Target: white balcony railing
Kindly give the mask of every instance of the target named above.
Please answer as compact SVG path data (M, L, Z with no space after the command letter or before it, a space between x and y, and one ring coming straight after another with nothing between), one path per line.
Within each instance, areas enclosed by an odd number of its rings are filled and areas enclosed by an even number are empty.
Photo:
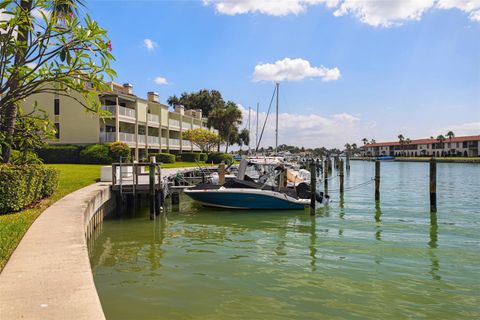
M116 136L115 132L101 132L100 135L100 142L102 143L111 142L115 142L116 138Z
M158 115L152 114L148 114L148 122L151 123L159 124L160 123L160 119Z
M148 144L151 145L159 145L159 137L152 136L148 136Z
M179 120L169 119L169 126L172 127L176 128L180 128L180 122Z
M191 148L192 144L191 145L191 141L186 140L182 140L182 146L185 148Z
M171 139L173 138L169 139L169 145L172 146L179 146L180 144L180 139Z
M145 144L146 138L145 140L145 135L142 134L141 136L139 133L138 138L138 143L141 144Z
M136 142L135 138L135 134L121 132L120 131L119 136L120 141L125 142L135 143Z
M119 115L131 118L136 118L136 111L133 109L128 108L120 106L119 107Z
M168 145L167 144L167 138L163 137L161 139L161 144L164 146Z
M195 125L194 123L193 128L194 129L198 129L202 126L198 125Z
M101 109L109 112L115 117L116 113L116 105L102 105Z
M183 122L182 125L182 131L184 131L192 129L192 124L190 123Z

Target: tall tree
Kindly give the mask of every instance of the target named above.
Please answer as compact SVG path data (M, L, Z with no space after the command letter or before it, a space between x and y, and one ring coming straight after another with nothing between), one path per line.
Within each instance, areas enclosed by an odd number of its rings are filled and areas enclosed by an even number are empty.
M404 152L405 138L403 134L399 134L398 137L400 145L401 145L402 153Z
M79 2L74 0L5 0L0 3L0 10L4 10L0 24L0 138L3 162L10 162L10 151L15 138L16 125L19 118L20 103L32 95L43 93L52 93L74 99L91 111L100 112L100 106L96 92L105 90L104 75L114 77L115 73L110 67L110 63L113 59L110 42L107 37L107 32L87 15L80 19L76 14ZM75 98L71 91L79 92L83 98ZM32 118L35 114L29 114L24 116Z
M182 133L182 138L191 141L195 145L200 148L201 152L205 152L210 151L213 146L218 144L219 136L211 131L201 128L197 128L195 129L191 129L187 130Z
M242 113L238 107L234 102L229 101L224 107L217 107L213 109L209 116L208 121L208 125L214 127L219 131L219 135L222 140L226 145L226 152L228 152L228 148L231 143L232 139L238 132L238 127L242 122Z
M450 143L451 141L455 136L455 135L453 131L448 131L446 135L449 139Z
M250 133L248 129L244 128L244 130L243 128L239 134L239 138L240 146L241 148L242 144L248 146L250 143ZM286 145L285 146L286 148Z
M175 95L171 96L167 99L167 103L171 106L183 105L187 109L201 109L203 116L208 117L213 109L225 106L225 102L220 92L216 90L211 90L203 89L196 92L189 93L183 92L179 98Z

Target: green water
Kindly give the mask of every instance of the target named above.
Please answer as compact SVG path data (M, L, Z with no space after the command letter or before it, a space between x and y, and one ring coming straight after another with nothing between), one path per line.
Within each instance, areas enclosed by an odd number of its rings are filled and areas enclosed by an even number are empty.
M316 217L311 218L307 212L233 211L205 209L183 197L179 211L168 211L153 223L144 209L124 217L105 221L97 234L89 243L94 278L106 316L110 319L422 319L480 319L480 166L473 164L438 164L438 212L436 217L429 214L428 189L428 163L382 163L381 205L375 208L372 183L345 193L344 200L340 201L335 181L331 181L330 186L333 201L329 207L319 209ZM368 181L373 175L373 162L352 162L351 172L346 176L346 188Z

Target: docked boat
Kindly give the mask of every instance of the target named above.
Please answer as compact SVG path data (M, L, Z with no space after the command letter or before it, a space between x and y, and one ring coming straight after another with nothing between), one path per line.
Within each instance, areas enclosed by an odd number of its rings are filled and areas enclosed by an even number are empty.
M376 159L380 161L394 161L395 159L395 157L393 156L383 155L381 156L377 156L377 158Z

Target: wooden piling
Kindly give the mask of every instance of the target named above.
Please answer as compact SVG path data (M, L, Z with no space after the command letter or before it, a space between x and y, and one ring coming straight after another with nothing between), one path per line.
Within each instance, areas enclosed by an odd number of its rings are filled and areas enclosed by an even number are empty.
M155 168L156 158L157 157L154 156L150 157L149 172L149 186L150 206L150 220L153 220L155 217Z
M219 183L221 185L223 185L225 182L225 165L224 163L220 163L218 167Z
M329 166L328 162L330 161L326 160L325 165L327 169L324 173L323 177L324 179L324 196L327 196L328 194L328 175L329 169L328 171Z
M346 158L346 167L347 171L350 170L350 155L351 154L347 153Z
M315 215L316 197L316 167L315 163L312 162L310 165L310 179L311 177L310 184L310 215Z
M339 160L339 171L340 189L340 195L343 195L344 191L344 167L343 160Z
M380 201L380 162L381 161L377 160L375 162L375 200L376 202Z
M437 212L436 190L436 176L437 166L435 158L432 157L430 160L430 211L433 212Z

